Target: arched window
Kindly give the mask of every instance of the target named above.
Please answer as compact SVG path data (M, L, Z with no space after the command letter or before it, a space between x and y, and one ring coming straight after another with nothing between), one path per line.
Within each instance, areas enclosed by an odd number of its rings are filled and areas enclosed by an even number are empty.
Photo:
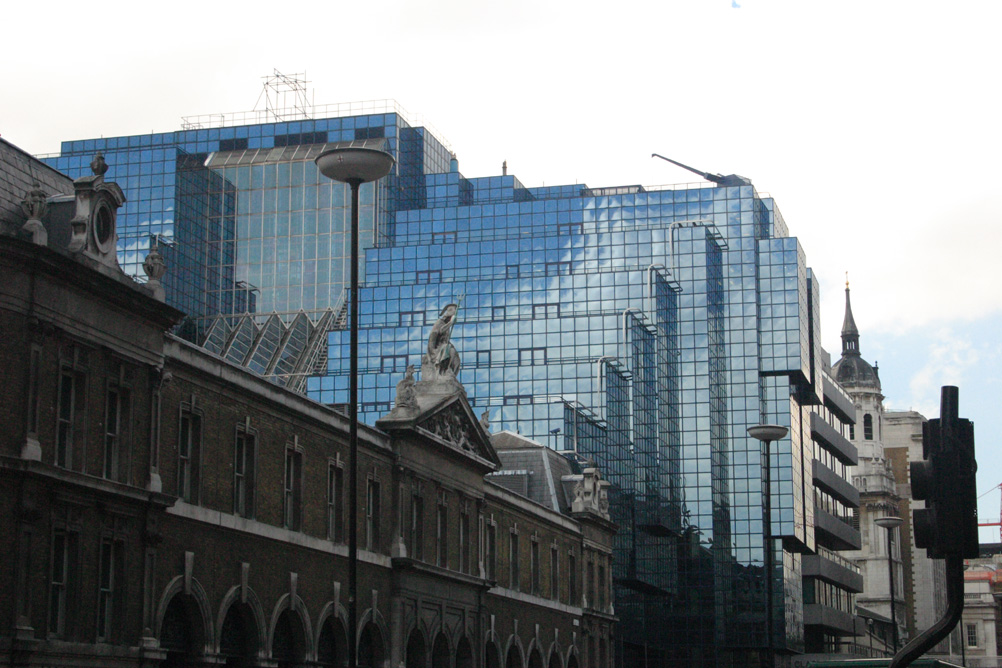
M868 413L864 415L864 440L873 440L873 420L871 414Z

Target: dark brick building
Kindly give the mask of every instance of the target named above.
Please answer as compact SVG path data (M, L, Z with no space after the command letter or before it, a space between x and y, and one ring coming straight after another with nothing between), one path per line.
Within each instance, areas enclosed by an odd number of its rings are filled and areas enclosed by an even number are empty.
M147 260L150 282L140 285L120 272L115 255L115 213L125 194L103 179L102 160L95 160L94 175L71 182L0 139L4 179L0 184L0 394L0 561L0 664L49 666L202 665L267 666L344 665L349 637L357 643L360 666L572 668L609 665L615 617L609 579L613 526L608 520L605 486L597 471L559 457L546 470L549 499L515 491L495 481L502 463L485 427L472 414L461 385L422 380L407 386L395 409L374 428L360 429L358 629L347 629L347 420L341 413L286 390L169 334L184 315L162 302L163 267L155 252Z

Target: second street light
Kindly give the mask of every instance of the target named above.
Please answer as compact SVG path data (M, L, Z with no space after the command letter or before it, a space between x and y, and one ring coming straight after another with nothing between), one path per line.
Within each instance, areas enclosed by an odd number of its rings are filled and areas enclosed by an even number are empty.
M785 426L770 424L761 424L747 428L748 434L763 443L763 543L765 548L764 559L766 602L766 647L767 665L771 668L775 665L775 655L773 637L774 596L773 585L773 545L771 531L771 443L779 440L786 436L789 430Z
M898 629L896 621L895 592L895 582L893 566L893 556L892 552L893 540L893 533L903 522L902 517L892 516L885 516L874 520L875 524L883 528L887 529L887 554L889 575L890 606L892 625L893 653L896 654L898 649Z
M359 217L359 189L362 183L376 181L389 173L395 163L393 157L384 151L363 147L349 146L328 150L317 157L315 161L321 173L328 178L348 184L351 190L351 242L349 308L350 317L349 436L349 574L348 582L349 600L348 667L353 668L357 667L357 562L358 558L357 521L358 488L357 481L358 429L358 359Z

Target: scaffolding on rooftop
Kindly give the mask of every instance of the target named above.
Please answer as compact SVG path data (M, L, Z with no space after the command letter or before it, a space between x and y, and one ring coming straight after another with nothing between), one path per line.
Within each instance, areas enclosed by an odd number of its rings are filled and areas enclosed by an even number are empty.
M191 130L326 119L381 114L396 114L412 127L423 127L451 153L453 149L440 132L420 115L410 113L395 100L385 99L318 105L314 104L312 93L307 93L305 73L286 75L275 70L273 74L265 77L262 91L254 108L249 111L231 112L186 116L182 117L182 130Z

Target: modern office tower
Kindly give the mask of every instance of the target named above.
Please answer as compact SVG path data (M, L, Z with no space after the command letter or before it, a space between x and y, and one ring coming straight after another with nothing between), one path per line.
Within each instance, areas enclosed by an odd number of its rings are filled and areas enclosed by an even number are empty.
M144 253L151 232L171 237L174 251L195 258L175 300L199 306L188 334L219 354L334 405L347 402L348 334L344 329L345 188L323 181L312 161L326 146L351 141L377 143L396 156L395 173L363 192L364 284L360 294L361 416L369 424L389 411L407 366L420 370L429 326L450 302L459 305L451 340L463 356L459 375L471 403L495 431L508 430L581 460L594 460L610 482L610 512L619 527L613 550L618 665L744 666L832 641L845 629L827 611L851 611L852 590L829 582L837 550L860 546L851 524L853 497L845 488L845 466L855 464L855 451L845 437L854 413L844 392L827 376L820 343L819 288L797 239L790 236L775 203L742 177L710 175L712 183L660 188L564 186L527 188L512 175L466 178L445 143L392 108L383 113L233 127L231 117L217 118L215 126L157 135L68 142L53 163L73 175L100 149L126 190L124 264ZM788 426L790 435L771 445L771 538L764 540L763 447L746 429L763 422ZM765 550L773 550L773 572L765 576ZM155 172L162 177L157 185L142 180ZM318 332L329 346L317 351ZM581 563L581 585L590 586Z

